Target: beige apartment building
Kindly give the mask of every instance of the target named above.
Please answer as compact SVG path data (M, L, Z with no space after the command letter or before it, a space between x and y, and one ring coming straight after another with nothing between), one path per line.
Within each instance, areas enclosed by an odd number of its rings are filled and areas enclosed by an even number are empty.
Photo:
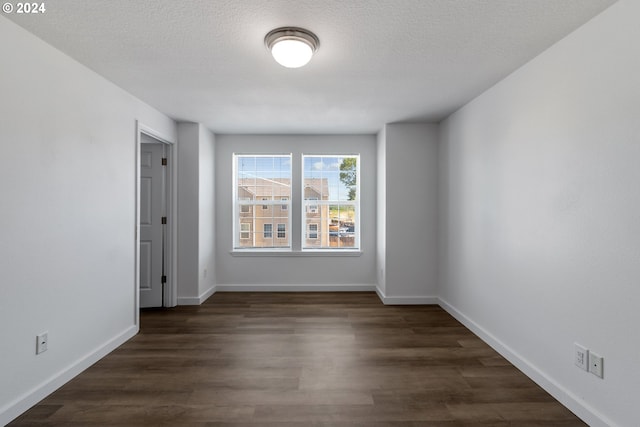
M290 205L291 183L289 178L243 178L238 180L238 200L253 202L250 204L241 204L239 210L239 247L288 247L290 243ZM304 244L306 248L349 247L354 245L352 233L344 232L340 234L342 230L346 230L353 226L353 216L347 212L326 204L314 204L313 200L329 200L329 187L327 178L309 178L304 180L305 216L305 227ZM261 200L265 204L258 204Z

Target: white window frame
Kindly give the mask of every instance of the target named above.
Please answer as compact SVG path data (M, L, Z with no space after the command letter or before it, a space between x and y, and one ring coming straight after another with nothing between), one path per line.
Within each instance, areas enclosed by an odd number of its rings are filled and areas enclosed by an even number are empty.
M302 238L301 247L301 252L360 252L361 248L360 238L361 232L360 204L361 190L361 159L360 154L343 154L339 153L323 154L307 154L303 153L301 159L301 186L302 190L301 222L301 235L307 237L307 214L311 213L316 214L322 211L323 206L339 205L346 206L353 206L355 213L354 247L327 247L309 246L306 242L307 239ZM354 201L334 200L317 200L317 198L310 198L305 200L304 194L305 190L305 158L334 158L339 157L343 158L352 157L357 159L356 164L356 197ZM318 227L318 234L320 234L320 227ZM326 218L327 223L328 225L328 218Z
M232 255L237 256L359 256L361 252L361 219L360 215L361 181L361 158L360 154L332 153L315 154L301 153L294 155L299 158L295 161L292 153L280 154L233 153L233 192ZM335 158L339 159L352 157L357 159L355 194L355 200L322 200L324 196L318 196L305 200L305 196L316 195L305 188L305 159L310 157ZM248 164L253 173L247 170L247 162L238 161L242 157L256 159L263 157L288 157L289 162L300 161L302 167L281 163L263 167ZM238 181L254 178L268 179L272 177L287 177L290 182L277 178L272 179L280 184L285 183L289 188L288 195L284 195L282 191L260 191L260 186L272 185L264 182L246 183ZM354 246L332 247L337 241L331 236L329 225L332 217L339 220L341 230L354 224L355 228L354 233L338 231L339 243ZM339 215L329 207L339 205L349 211L348 215ZM337 197L334 192L335 181L329 180L332 185L329 196ZM280 172L281 165L285 167L285 175L268 171ZM335 166L325 170L335 176ZM271 223L271 232L264 230L267 223ZM257 208L265 205L270 211ZM310 231L314 224L317 231ZM247 197L246 188L252 196ZM238 199L239 193L243 196L242 200ZM340 199L344 197L340 189ZM315 173L308 176L316 178ZM272 197L263 197L270 193Z
M293 171L291 165L289 169L289 197L281 199L276 199L258 200L263 198L262 196L251 199L238 199L238 160L243 157L252 158L258 158L265 157L269 158L278 157L288 157L290 165L293 157L291 153L256 154L252 153L233 153L232 158L233 165L232 170L233 175L232 179L233 225L232 230L233 236L233 252L291 252L292 248L291 233L287 232L291 229L292 216L289 208L291 201L291 184L293 180ZM262 206L273 207L277 205L280 206L286 205L288 209L282 209L288 213L286 220L283 218L273 217L271 223L278 220L280 224L285 224L285 237L277 239L281 241L286 239L286 244L282 246L272 247L265 247L255 246L255 238L253 246L242 246L246 241L251 239L251 229L256 229L256 223L257 207ZM240 223L240 214L254 213L254 227L250 223L249 237L245 239L240 234L248 232L242 229L246 223ZM249 212L244 211L246 205L250 207Z

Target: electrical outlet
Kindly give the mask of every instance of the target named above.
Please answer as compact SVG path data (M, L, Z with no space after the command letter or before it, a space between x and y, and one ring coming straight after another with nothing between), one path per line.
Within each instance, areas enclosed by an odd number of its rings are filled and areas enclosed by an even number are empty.
M575 352L574 353L574 361L575 365L584 370L587 371L589 370L589 361L588 363L589 355L589 351L584 347L577 343L574 343Z
M48 331L36 336L37 341L36 344L36 354L40 354L47 350L48 346Z
M602 357L592 352L589 355L589 372L603 379L603 357Z

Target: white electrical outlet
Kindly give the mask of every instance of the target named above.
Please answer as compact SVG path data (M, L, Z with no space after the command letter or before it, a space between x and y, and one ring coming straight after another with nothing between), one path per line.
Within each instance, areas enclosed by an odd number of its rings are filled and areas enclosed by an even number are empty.
M589 355L589 372L603 379L603 357L602 357L592 352Z
M36 344L36 354L40 354L47 350L48 346L48 331L36 336L37 341Z
M574 361L575 365L584 370L587 371L589 370L589 351L584 347L577 343L574 343L574 349L575 347L574 356Z

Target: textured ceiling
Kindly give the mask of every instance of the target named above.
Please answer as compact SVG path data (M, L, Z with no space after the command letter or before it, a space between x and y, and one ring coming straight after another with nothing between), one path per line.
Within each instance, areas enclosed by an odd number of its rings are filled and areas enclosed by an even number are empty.
M4 15L175 120L199 122L218 133L375 133L386 123L405 121L439 121L615 2L611 0L183 0L58 0L46 2L47 10L43 15ZM308 66L300 69L286 69L276 64L263 44L264 35L273 28L287 25L302 26L318 34L321 47Z

